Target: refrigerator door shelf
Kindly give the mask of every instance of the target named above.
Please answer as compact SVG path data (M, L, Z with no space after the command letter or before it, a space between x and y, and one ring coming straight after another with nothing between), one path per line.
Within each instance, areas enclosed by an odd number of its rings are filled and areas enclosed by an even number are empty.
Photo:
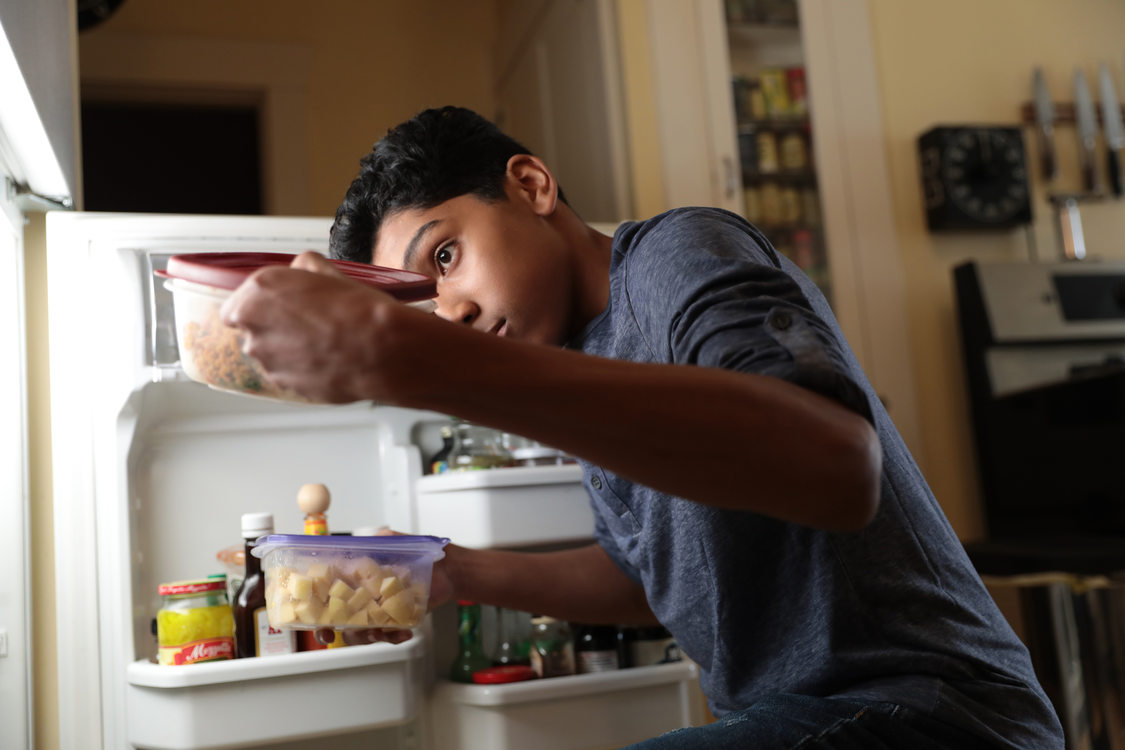
M527 546L589 539L593 537L594 522L587 495L582 483L582 470L576 463L558 466L516 467L463 472L450 472L419 477L416 484L417 533L447 536L462 546L477 548Z
M492 750L522 750L533 746L538 750L567 750L620 747L682 727L703 723L703 698L698 686L698 667L686 660L677 663L499 685L465 685L442 681L436 685L428 708L436 747L453 750L488 747Z
M176 750L249 747L272 741L321 737L404 723L416 715L421 707L425 638L417 637L401 645L376 644L268 657L197 664L186 667L167 667L143 660L128 664L126 706L129 742L135 747Z

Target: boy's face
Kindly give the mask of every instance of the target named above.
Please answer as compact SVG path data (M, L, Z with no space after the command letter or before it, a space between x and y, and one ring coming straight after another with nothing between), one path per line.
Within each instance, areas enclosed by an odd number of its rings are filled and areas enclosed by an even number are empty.
M481 331L536 343L559 345L571 335L574 271L566 243L521 191L509 184L508 199L488 203L471 195L461 195L431 209L408 209L388 216L380 228L373 254L373 264L424 273L437 279L437 314L450 321L461 322Z

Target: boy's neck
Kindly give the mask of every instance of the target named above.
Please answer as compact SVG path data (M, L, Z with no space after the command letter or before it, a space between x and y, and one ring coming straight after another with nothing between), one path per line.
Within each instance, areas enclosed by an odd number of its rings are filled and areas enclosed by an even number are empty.
M609 298L609 273L612 251L612 238L600 233L580 219L571 211L567 211L570 215L565 228L568 242L573 251L574 269L574 298L572 304L573 315L566 338L572 338L579 333L606 308Z

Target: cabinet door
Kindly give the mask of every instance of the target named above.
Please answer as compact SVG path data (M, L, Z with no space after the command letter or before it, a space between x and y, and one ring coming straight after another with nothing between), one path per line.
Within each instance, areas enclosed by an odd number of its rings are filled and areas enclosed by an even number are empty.
M848 340L909 446L916 453L921 450L908 333L904 280L897 247L884 145L877 79L866 0L850 1L845 8L829 0L798 0L799 34L807 82L815 172L832 305ZM738 151L732 85L732 52L723 0L694 0L674 3L657 0L630 0L622 3L622 34L644 34L648 52L644 59L626 58L626 76L632 81L630 66L647 66L653 95L650 109L660 135L657 155L665 185L664 202L657 210L692 204L720 205L742 213L741 194L732 199L725 188L726 166ZM639 119L636 92L629 89L630 133ZM776 45L778 40L767 36L763 43Z
M554 172L570 204L585 221L612 222L632 218L628 184L625 133L617 46L618 41L613 3L608 0L508 0L501 4L501 39L497 63L498 110L494 121L507 133L543 158Z

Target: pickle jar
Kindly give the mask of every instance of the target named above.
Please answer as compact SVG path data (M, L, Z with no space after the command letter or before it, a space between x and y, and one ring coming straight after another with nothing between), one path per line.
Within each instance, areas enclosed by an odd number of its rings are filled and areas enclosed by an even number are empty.
M226 587L226 575L160 584L158 592L162 598L162 607L157 616L158 662L162 665L183 665L234 658L234 622Z

